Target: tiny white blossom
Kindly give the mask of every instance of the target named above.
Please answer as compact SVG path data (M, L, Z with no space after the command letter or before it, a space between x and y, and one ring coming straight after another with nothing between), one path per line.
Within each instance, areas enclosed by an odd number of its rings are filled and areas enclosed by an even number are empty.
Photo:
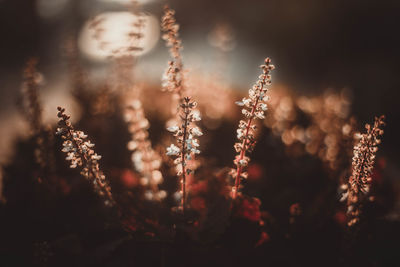
M248 165L248 161L244 159L242 159L238 161L238 164L243 167Z
M202 136L203 134L199 128L197 127L193 128L192 131L193 135L198 136Z
M241 101L236 101L235 104L239 106L244 106L244 103Z
M259 106L261 110L266 111L267 109L267 105L264 103L260 103Z
M56 133L56 135L59 135L63 133L65 131L61 128L57 128Z
M178 156L180 152L180 151L179 147L178 147L173 144L171 144L168 148L167 146L167 150L166 155L171 156Z
M75 156L74 153L68 152L66 159L67 160L69 161L74 159Z
M167 129L169 132L173 132L174 133L178 131L179 129L179 127L177 126L170 126L172 127L168 127Z
M191 151L195 154L200 154L201 151L197 149L193 148Z
M195 111L191 114L193 114L193 121L200 121L201 120L200 113L201 112Z
M199 147L199 144L197 139L192 139L192 142L191 142L194 147Z
M103 157L102 156L95 153L96 154L92 155L92 159L95 160L99 160Z

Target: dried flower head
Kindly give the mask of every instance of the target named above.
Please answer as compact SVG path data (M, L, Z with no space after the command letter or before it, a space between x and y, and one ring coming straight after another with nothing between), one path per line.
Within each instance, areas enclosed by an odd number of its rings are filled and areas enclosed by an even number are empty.
M88 136L81 131L75 130L69 120L71 116L65 115L65 108L58 107L58 113L57 115L59 119L58 126L56 134L61 136L64 141L62 151L67 154L66 160L70 162L70 168L77 168L78 166L82 168L80 174L92 183L95 190L100 196L104 198L104 202L107 206L111 206L115 203L111 193L111 190L102 171L100 170L98 162L102 157L94 152L93 148L95 145L88 140Z
M342 185L342 187L345 191L342 197L341 201L347 200L348 225L352 226L359 222L359 217L361 213L362 206L368 196L372 179L372 174L375 161L376 152L378 151L378 146L381 142L381 137L384 132L381 128L385 125L384 120L384 116L376 117L373 126L366 124L365 127L367 131L363 134L357 133L355 136L357 140L353 151L352 174L349 178L348 184Z
M194 171L188 167L188 161L191 161L195 155L200 153L199 146L199 142L197 138L203 134L199 128L194 124L201 120L199 113L195 109L198 103L192 101L190 97L185 97L183 101L180 105L180 111L181 125L176 125L168 127L167 130L173 134L177 141L177 145L171 144L167 149L166 154L174 159L174 164L176 165L177 175L180 176L181 190L180 194L182 211L184 212L185 208L186 194L186 177Z
M265 60L265 64L260 66L263 72L259 77L259 79L253 87L248 92L249 96L244 98L240 101L236 102L237 105L243 107L242 113L245 117L245 120L240 120L238 129L237 130L237 136L238 142L233 146L238 154L233 162L236 166L236 170L232 169L231 175L235 180L235 184L232 189L232 197L235 199L240 188L241 179L247 178L247 173L242 171L247 167L250 160L250 158L246 156L246 152L251 152L256 142L254 135L256 128L254 121L256 119L264 119L265 117L264 113L267 109L267 104L265 103L268 99L266 93L268 89L267 88L271 83L270 71L274 69L274 65L270 64L271 60L267 57Z
M176 23L175 15L175 11L171 9L167 4L164 8L164 14L161 23L161 27L164 33L162 37L166 42L166 46L171 48L169 49L172 60L168 62L168 66L165 73L163 77L162 89L169 92L172 92L179 95L179 99L183 99L184 94L183 79L183 67L181 53L182 46L182 42L179 37L179 24Z
M139 99L134 99L128 104L125 114L125 119L128 124L129 130L132 135L132 139L128 144L128 149L132 151L132 161L135 168L142 176L140 180L141 184L149 188L151 190L146 191L145 196L150 200L160 200L165 198L167 194L164 190L158 190L158 186L163 180L163 176L159 169L161 165L161 157L157 152L153 150L151 142L149 138L148 130L149 126L149 121L146 119L142 105Z

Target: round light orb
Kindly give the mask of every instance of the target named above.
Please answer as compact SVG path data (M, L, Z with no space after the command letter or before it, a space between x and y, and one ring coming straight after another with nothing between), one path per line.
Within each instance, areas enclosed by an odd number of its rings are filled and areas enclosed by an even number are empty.
M97 16L97 19L102 20L96 27L101 28L101 34L96 40L95 36L96 30L90 26L91 20L87 21L84 25L79 36L78 45L82 53L90 59L97 61L102 61L111 56L116 56L115 51L123 49L130 45L129 33L138 31L133 25L139 18L130 12L106 12ZM156 45L160 35L159 23L156 17L152 15L144 15L144 24L140 32L143 36L140 40L136 42L136 45L142 48L142 50L130 50L123 53L118 53L118 56L132 55L133 56L140 56L147 53Z

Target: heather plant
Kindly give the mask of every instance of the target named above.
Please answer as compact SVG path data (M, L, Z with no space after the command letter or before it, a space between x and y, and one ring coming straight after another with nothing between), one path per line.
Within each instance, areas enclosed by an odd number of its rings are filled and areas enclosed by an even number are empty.
M142 105L139 99L135 99L128 104L125 114L125 119L128 124L129 130L132 135L132 139L128 144L128 149L133 151L131 159L135 168L141 175L140 183L144 186L149 188L149 190L145 192L145 197L150 200L161 200L166 197L166 191L162 190L158 190L158 186L163 180L163 176L159 169L161 166L161 158L156 151L153 150L148 131L149 125L149 121L146 119Z
M182 42L179 37L179 24L176 23L175 15L175 11L171 9L167 4L164 8L164 14L162 18L161 26L164 33L162 37L166 42L167 47L170 47L169 51L172 58L172 60L168 62L168 66L166 71L163 77L163 90L174 93L179 95L180 100L185 95L183 87L183 66L181 53L182 47Z
M177 174L180 178L181 189L179 192L179 197L181 201L180 208L183 213L185 212L186 200L186 186L187 176L191 174L194 171L188 167L188 162L194 158L194 156L200 153L199 144L197 137L204 135L195 123L201 120L200 115L194 110L197 105L198 104L189 97L185 97L183 101L180 105L180 111L181 125L174 125L167 128L173 134L176 139L177 145L171 144L167 149L166 154L174 158L174 163L176 166L176 170Z
M184 99L187 94L187 89L184 85L184 72L181 51L183 47L181 39L179 37L179 24L177 24L175 17L175 11L167 5L164 8L164 13L161 22L161 28L164 34L162 36L166 43L166 45L169 49L170 55L172 59L168 62L168 66L162 78L162 90L171 93L172 111L171 109L172 118L165 124L168 126L175 124L179 121L178 115L180 106L184 101Z
M101 158L93 149L94 145L82 131L76 131L69 120L70 116L66 115L64 108L58 107L58 113L57 115L59 119L58 126L56 134L60 135L64 141L62 151L67 154L66 160L70 162L70 168L74 169L78 167L78 166L82 168L80 174L93 184L94 189L104 200L104 204L108 206L114 205L114 201L110 187L104 175L100 169L98 162Z
M369 124L365 124L366 133L359 133L355 134L356 142L353 152L352 173L347 184L342 185L342 187L345 191L341 199L343 201L347 200L347 204L348 226L353 226L359 222L362 211L363 204L368 200L373 198L369 196L372 179L372 175L375 162L376 154L378 150L378 146L381 142L381 138L384 132L382 128L385 125L384 120L384 116L376 117L375 118L373 126Z
M268 100L266 93L268 89L267 88L271 83L270 71L275 68L271 63L271 59L267 58L265 60L265 64L260 66L263 72L259 77L259 79L253 87L249 91L249 96L244 98L240 101L236 102L237 105L243 107L242 112L246 119L239 122L239 127L237 130L237 136L238 142L234 146L236 152L238 153L235 158L234 163L236 166L236 170L233 168L231 174L235 182L232 188L232 197L235 199L239 192L241 181L241 179L246 179L248 174L244 170L248 165L250 158L245 154L252 151L256 142L254 134L256 127L254 123L254 119L265 119L264 113L267 109L267 104L264 102Z

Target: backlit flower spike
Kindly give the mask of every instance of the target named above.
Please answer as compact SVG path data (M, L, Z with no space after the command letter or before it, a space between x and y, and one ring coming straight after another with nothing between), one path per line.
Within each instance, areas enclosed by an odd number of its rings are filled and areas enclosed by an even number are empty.
M103 198L105 205L110 206L114 205L115 202L111 193L111 189L105 177L100 169L98 162L101 158L101 156L95 153L93 149L94 145L82 131L76 131L69 120L70 116L66 115L64 108L58 107L58 113L57 115L59 119L58 126L56 134L61 135L61 137L64 141L62 151L67 154L66 160L70 162L70 168L76 168L80 166L81 170L80 174L86 178L93 185L95 192Z
M267 88L271 83L271 77L270 72L275 68L270 59L266 57L265 64L261 65L262 73L256 83L248 92L248 97L244 97L241 101L235 103L242 108L242 113L246 119L240 120L237 132L237 137L238 141L234 146L236 152L238 153L235 158L234 163L237 167L231 171L231 175L236 182L232 188L232 198L236 198L241 187L241 179L246 179L248 174L244 171L248 165L250 158L246 156L246 153L251 152L254 147L256 141L255 140L254 132L256 129L254 122L255 118L261 120L265 118L264 112L267 110L267 104L264 102L268 100L267 92L268 88Z
M347 204L348 226L352 226L358 223L362 210L362 206L365 200L369 199L369 194L372 178L372 174L374 166L376 153L378 150L378 146L381 142L381 138L384 132L381 128L385 125L384 120L384 116L375 117L374 125L372 126L368 124L365 125L366 133L359 133L355 134L356 144L353 151L352 174L349 178L348 184L343 185L341 186L344 191L341 201L345 201L347 198Z
M199 145L199 140L195 137L203 135L200 128L194 124L201 119L197 110L195 110L197 103L192 101L190 97L185 97L180 105L180 110L179 115L180 121L179 125L175 125L167 128L167 130L171 132L176 139L176 144L171 144L166 150L167 155L174 159L174 163L176 167L177 174L180 178L181 190L176 196L180 196L180 208L183 213L185 212L186 190L186 181L187 175L192 174L194 170L190 166L190 162L194 160L196 154L200 154Z
M164 33L162 36L166 43L166 46L169 47L170 56L172 57L172 60L168 62L168 66L162 80L163 81L163 85L162 89L169 92L172 92L179 95L179 99L182 99L184 94L183 89L183 66L181 54L182 42L179 37L179 26L176 22L175 15L175 11L171 9L167 4L164 8L164 14L161 20L161 28Z
M159 201L166 197L166 192L162 190L159 190L158 185L163 182L163 176L159 169L161 166L161 157L157 152L153 150L151 142L149 138L148 129L150 125L148 120L146 118L140 99L133 99L127 106L125 113L125 119L128 125L128 128L132 136L131 140L128 144L128 149L133 151L131 159L135 168L142 176L140 180L142 185L148 187L145 196L148 200L155 200Z

